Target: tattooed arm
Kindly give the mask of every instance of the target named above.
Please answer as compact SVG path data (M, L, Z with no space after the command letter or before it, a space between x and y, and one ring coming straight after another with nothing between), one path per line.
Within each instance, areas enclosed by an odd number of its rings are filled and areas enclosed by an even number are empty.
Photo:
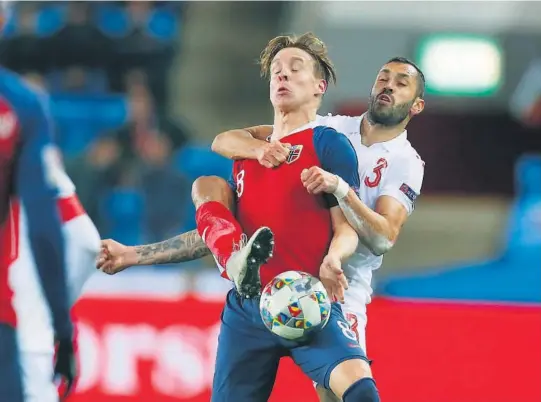
M206 246L195 229L164 241L148 245L130 246L126 246L111 239L102 240L102 248L97 263L97 268L108 274L113 275L131 266L140 265L148 265L177 263L195 260L210 254L210 250Z
M164 241L152 244L136 246L134 247L137 258L137 265L145 265L160 264L177 263L195 260L210 254L210 251L197 232L197 230L193 230Z

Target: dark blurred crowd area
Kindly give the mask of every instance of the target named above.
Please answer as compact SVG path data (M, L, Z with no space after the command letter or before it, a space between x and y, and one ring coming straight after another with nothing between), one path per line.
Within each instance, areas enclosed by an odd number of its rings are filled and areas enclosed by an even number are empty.
M0 47L2 65L21 74L30 82L47 90L51 97L51 107L56 123L57 141L63 153L67 171L75 183L81 200L103 236L114 237L127 243L159 240L177 233L186 223L185 215L190 211L183 206L189 202L190 182L174 162L176 156L190 138L184 123L167 116L168 90L167 79L172 62L179 48L183 2L162 2L130 1L126 2L18 2L13 4Z

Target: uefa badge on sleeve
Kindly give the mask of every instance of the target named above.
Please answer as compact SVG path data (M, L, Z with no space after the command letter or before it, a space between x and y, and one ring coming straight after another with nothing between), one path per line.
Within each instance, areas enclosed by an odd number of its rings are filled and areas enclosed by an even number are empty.
M403 183L400 187L400 191L404 193L409 200L414 204L418 195L412 188L405 183Z

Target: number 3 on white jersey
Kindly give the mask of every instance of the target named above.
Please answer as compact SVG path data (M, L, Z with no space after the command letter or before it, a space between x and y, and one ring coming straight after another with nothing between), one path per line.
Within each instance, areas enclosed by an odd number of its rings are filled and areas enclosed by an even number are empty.
M245 172L246 171L242 170L236 175L236 190L237 196L239 199L242 195L244 191L244 178Z

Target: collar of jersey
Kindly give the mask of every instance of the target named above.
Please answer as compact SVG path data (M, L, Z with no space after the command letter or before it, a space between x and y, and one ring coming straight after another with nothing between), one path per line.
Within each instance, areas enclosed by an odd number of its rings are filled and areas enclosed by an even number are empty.
M317 126L317 120L314 120L290 132L285 136L280 139L286 138L289 136L308 129L311 128L313 128ZM269 142L270 142L273 133L270 133L272 134L268 136L266 140Z

